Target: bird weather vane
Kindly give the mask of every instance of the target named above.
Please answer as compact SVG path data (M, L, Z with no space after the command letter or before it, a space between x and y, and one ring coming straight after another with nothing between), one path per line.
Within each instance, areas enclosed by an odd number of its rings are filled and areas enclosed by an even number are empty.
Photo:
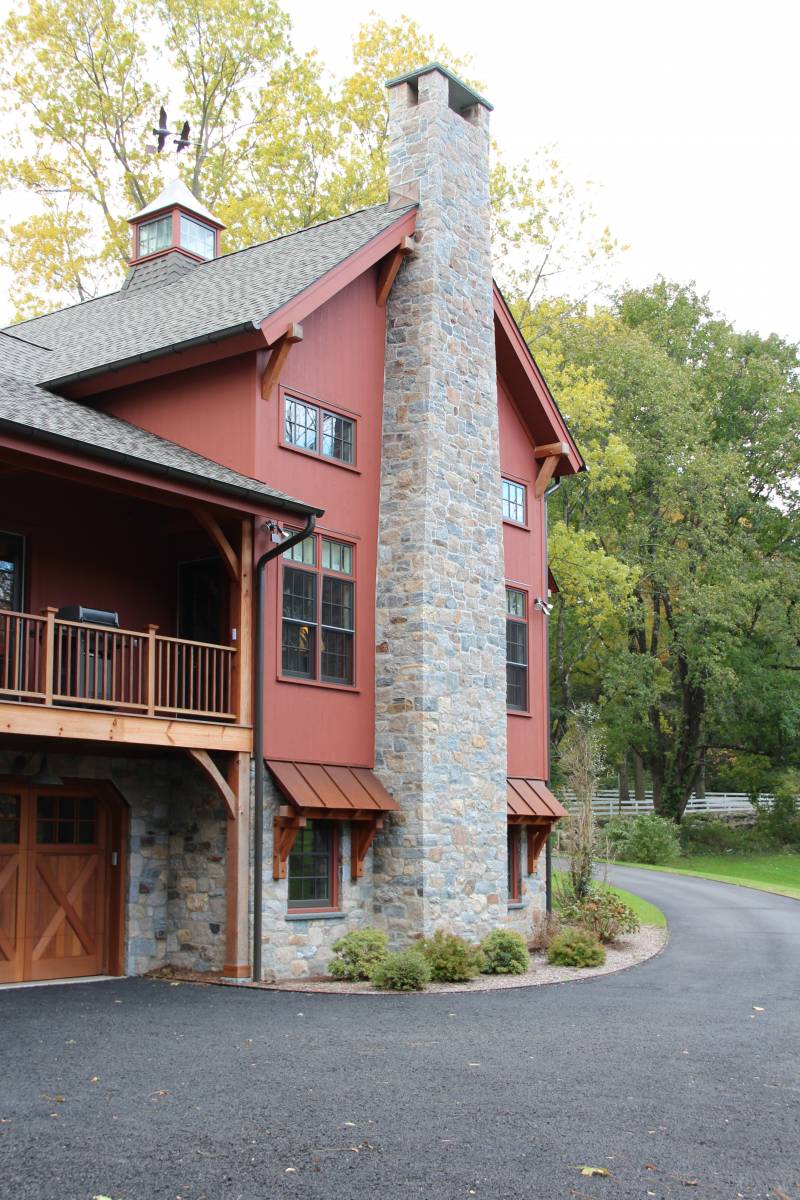
M176 154L180 154L183 150L191 144L190 137L190 125L188 121L184 121L181 131L175 137L175 131L170 130L166 111L163 104L160 109L158 127L154 127L151 132L157 139L157 145L146 145L147 152L154 154L159 154L163 151L168 139L173 138L173 144L176 148Z

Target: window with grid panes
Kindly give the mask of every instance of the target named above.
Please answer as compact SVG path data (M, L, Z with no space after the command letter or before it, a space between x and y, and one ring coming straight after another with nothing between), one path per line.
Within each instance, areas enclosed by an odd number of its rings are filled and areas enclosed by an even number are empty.
M314 535L284 552L283 576L282 667L284 675L352 686L354 680L354 608L353 545L320 535Z
M351 466L355 460L355 422L351 419L336 414L287 394L284 399L284 439L287 444Z
M528 711L528 641L526 595L522 590L506 587L507 695L507 709L518 711Z
M172 219L171 214L138 226L138 251L140 256L145 256L169 247L172 243Z
M304 828L298 830L296 839L288 860L288 904L290 909L317 908L332 907L335 899L335 840L333 823L311 819Z
M519 524L525 524L526 518L526 490L525 486L506 479L502 479L502 515L504 520L512 521Z

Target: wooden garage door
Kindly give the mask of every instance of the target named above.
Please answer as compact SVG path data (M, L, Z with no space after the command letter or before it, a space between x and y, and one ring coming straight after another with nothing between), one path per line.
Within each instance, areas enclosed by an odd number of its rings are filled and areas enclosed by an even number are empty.
M108 878L110 822L108 807L95 795L81 789L59 788L16 788L0 793L0 982L73 977L104 973L108 965L109 917Z

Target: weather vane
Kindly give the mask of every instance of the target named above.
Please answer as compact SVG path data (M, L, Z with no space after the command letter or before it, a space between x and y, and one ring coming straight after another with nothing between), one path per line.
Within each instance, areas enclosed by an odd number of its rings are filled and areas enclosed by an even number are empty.
M169 129L167 113L162 104L159 115L158 126L152 129L152 133L157 139L157 145L147 145L146 150L150 153L159 154L163 151L168 139L173 138L173 144L176 148L176 155L191 144L189 136L190 132L190 126L188 121L184 121L182 129L178 135L174 136L174 131Z

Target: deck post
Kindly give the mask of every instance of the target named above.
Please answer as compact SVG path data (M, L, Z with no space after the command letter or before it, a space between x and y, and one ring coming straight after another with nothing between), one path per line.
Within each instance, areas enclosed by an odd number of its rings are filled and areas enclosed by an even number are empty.
M43 677L40 684L41 690L44 694L44 705L53 706L55 647L55 618L57 609L50 606L43 610L46 620L44 639L44 652L42 658L42 668Z
M159 626L151 623L148 627L147 663L147 715L155 716L156 672L156 634Z
M246 979L251 973L249 954L250 943L249 928L250 806L250 755L244 751L230 754L227 775L227 782L236 799L236 816L227 820L226 895L226 936L224 976L235 979Z

